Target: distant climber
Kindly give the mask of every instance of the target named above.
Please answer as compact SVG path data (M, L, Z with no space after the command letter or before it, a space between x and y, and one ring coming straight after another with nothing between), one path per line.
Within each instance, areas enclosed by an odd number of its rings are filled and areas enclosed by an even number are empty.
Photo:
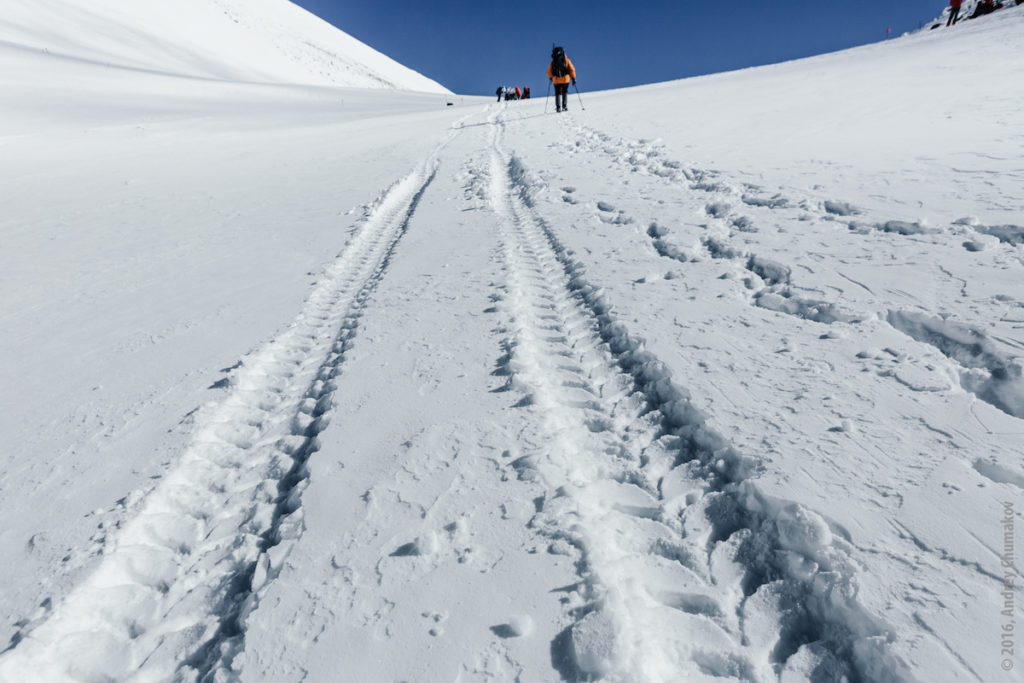
M568 90L570 82L575 86L576 78L576 71L573 64L562 47L553 47L550 63L547 72L548 77L554 85L555 94L556 112L567 111Z
M500 86L496 89L497 101L501 103L504 93L504 86Z
M962 0L950 0L950 14L946 26L955 25L958 19L962 3Z

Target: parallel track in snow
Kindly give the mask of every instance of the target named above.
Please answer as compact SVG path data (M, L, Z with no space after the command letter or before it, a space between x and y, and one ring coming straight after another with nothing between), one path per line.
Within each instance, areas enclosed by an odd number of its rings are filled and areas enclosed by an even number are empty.
M226 398L199 411L194 436L186 451L107 546L97 568L35 627L18 635L0 659L0 681L231 680L231 660L244 648L245 621L303 529L301 496L308 483L307 461L319 448L317 437L327 426L335 400L335 378L373 291L380 281L421 197L435 176L440 150L458 133L454 132L412 172L381 195L340 256L328 267L288 330L242 361L229 383Z
M711 428L658 360L618 321L603 294L586 280L584 269L563 246L535 206L533 195L542 186L503 145L504 122L495 114L490 158L491 206L498 220L508 274L504 308L511 319L507 369L511 387L524 395L519 405L535 413L541 446L525 451L516 468L542 480L551 491L534 523L556 542L568 543L578 551L581 586L573 612L575 622L551 648L567 655L562 674L568 680L650 681L711 680L770 681L787 671L813 678L899 681L906 677L902 665L887 653L887 629L857 604L855 574L844 540L835 538L823 518L797 504L764 498L749 479L757 467Z
M556 548L577 555L580 583L570 601L573 625L551 644L564 678L618 681L722 680L769 681L790 670L812 678L900 681L904 674L886 650L887 629L859 607L846 545L817 514L785 501L766 500L749 479L756 465L710 427L666 369L623 324L539 212L533 196L541 185L504 145L505 124L497 113L490 121L489 194L508 275L502 307L512 320L505 371L537 435L514 464L523 477L538 477L548 491L532 523ZM319 448L317 437L327 427L345 354L370 300L438 167L440 149L381 197L342 254L331 265L288 330L243 361L232 377L225 399L199 412L194 439L180 459L110 542L97 568L38 624L24 631L0 658L0 680L234 680L233 659L245 648L246 622L303 530L302 494L309 482L306 464Z

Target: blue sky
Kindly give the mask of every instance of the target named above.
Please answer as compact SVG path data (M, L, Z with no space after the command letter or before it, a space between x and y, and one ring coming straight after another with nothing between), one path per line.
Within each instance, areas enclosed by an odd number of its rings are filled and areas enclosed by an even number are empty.
M882 40L888 26L896 36L940 15L946 0L791 0L787 1L727 0L554 1L522 0L494 3L477 0L386 0L382 2L358 2L354 0L292 0L356 38L460 94L492 94L499 84L530 86L534 94L545 92L547 67L552 40L563 46L577 67L580 90L596 90L644 84L788 60Z

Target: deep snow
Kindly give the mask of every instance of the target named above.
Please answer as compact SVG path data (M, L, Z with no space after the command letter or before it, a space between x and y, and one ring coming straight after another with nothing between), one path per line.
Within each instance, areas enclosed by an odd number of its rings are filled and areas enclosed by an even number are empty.
M1013 9L957 26L812 59L570 100L570 114L553 115L543 100L505 104L392 91L252 83L248 76L181 73L178 61L128 68L1 43L4 213L0 217L0 341L2 465L2 680L494 680L1009 681L1004 627L1019 608L1005 590L1008 519L1019 521L1023 424L1024 119L1017 94L1024 11Z

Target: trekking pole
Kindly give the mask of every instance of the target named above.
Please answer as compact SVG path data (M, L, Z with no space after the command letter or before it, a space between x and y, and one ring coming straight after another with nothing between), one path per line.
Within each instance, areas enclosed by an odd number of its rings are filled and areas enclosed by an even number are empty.
M544 112L546 115L548 104L548 103L552 81L549 78L549 85L547 90L547 94L545 100L545 107Z
M582 99L579 92L578 88L574 81L573 86L577 93L580 102L581 110L585 112L585 107L582 102Z

